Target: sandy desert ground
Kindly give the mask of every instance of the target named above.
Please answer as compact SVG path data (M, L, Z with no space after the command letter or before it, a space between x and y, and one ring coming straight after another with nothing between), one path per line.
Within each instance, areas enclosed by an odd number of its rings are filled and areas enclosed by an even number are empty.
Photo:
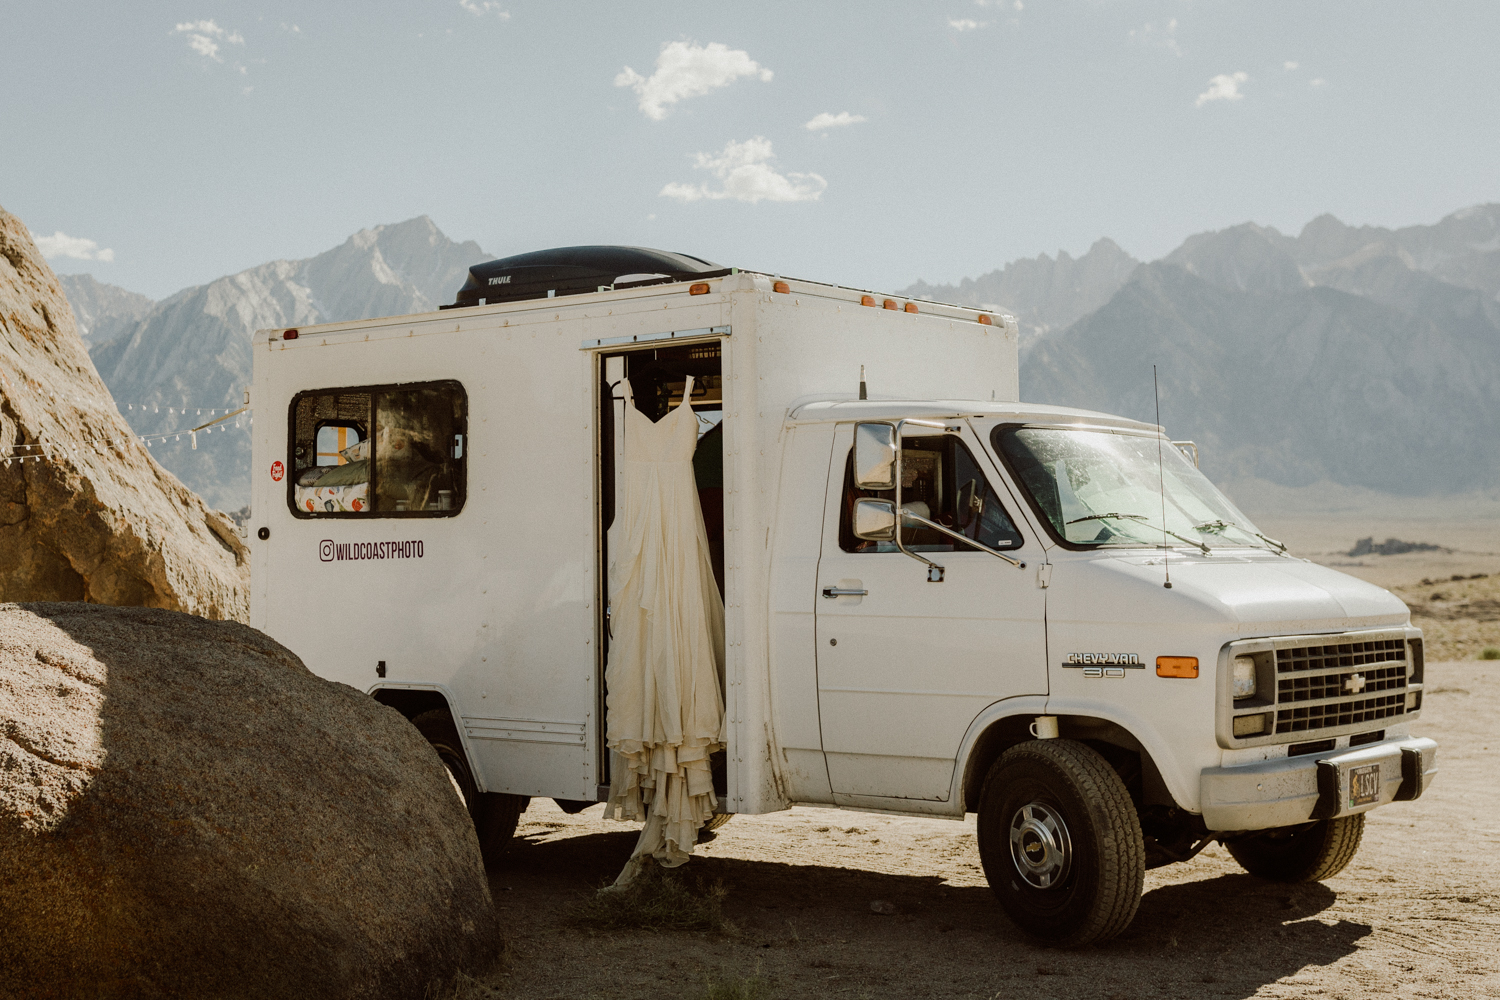
M1095 998L1500 997L1500 661L1475 660L1485 645L1500 647L1500 522L1492 518L1260 518L1262 529L1288 540L1294 552L1397 590L1429 637L1428 697L1416 731L1440 741L1440 775L1423 800L1378 809L1369 819L1362 849L1348 869L1325 884L1287 886L1252 879L1217 845L1191 862L1148 871L1142 908L1125 935L1098 947L1069 952L1037 945L1004 919L981 875L971 816L966 823L805 808L759 817L736 817L676 877L722 883L731 933L584 930L573 925L586 899L619 871L635 839L635 826L603 820L599 805L571 817L546 800L534 801L491 885L511 935L506 969L460 992L474 997L577 998L836 997ZM1446 551L1352 558L1344 555L1359 537L1440 543Z
M1126 998L1371 997L1475 998L1500 996L1500 795L1495 778L1500 736L1500 662L1429 664L1429 700L1416 730L1440 741L1441 774L1422 800L1378 809L1369 819L1362 848L1348 870L1324 884L1285 886L1248 877L1217 845L1189 863L1149 871L1141 910L1125 935L1100 947L1068 952L1036 945L1003 918L981 874L972 824L809 808L731 821L677 876L722 882L728 892L723 909L739 932L588 932L569 923L584 899L619 870L636 838L633 825L602 820L599 805L570 817L545 800L534 801L492 886L512 938L510 966L473 995L537 998L701 998L710 988L760 978L764 997ZM871 911L876 901L893 904L890 916Z

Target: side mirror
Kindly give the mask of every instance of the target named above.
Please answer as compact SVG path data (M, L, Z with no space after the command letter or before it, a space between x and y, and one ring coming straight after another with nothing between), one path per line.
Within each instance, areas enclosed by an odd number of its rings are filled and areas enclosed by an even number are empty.
M854 459L854 479L857 487L866 490L887 490L895 488L895 467L897 451L895 428L891 423L858 423L855 428Z
M856 501L853 519L853 534L860 539L870 541L893 541L895 537L896 516L893 501L870 498L863 498Z

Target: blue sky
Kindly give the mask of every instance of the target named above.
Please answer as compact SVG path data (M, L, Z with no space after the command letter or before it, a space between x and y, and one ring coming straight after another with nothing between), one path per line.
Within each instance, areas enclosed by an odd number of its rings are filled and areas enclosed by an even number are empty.
M1079 253L1106 234L1145 260L1165 254L1189 234L1252 220L1293 232L1319 213L1385 226L1432 222L1461 206L1500 199L1500 4L1441 4L1006 0L909 3L574 4L505 0L430 0L406 3L9 2L5 13L0 91L0 203L47 240L54 264L157 297L275 258L301 258L332 247L360 228L428 213L452 239L473 239L495 256L558 245L625 242L682 251L730 264L870 287L960 279L1042 251Z

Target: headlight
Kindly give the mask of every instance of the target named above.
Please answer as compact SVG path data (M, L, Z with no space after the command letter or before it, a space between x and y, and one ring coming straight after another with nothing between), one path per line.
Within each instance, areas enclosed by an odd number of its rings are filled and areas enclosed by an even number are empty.
M1255 662L1253 656L1235 656L1232 667L1233 698L1237 700L1252 697L1257 693Z

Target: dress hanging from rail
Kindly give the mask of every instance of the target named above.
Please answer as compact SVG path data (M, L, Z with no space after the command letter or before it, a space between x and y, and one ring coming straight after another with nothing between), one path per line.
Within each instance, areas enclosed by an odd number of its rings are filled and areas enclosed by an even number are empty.
M687 378L681 403L655 423L636 409L628 379L624 384L623 446L616 516L609 534L609 578L611 642L607 666L607 744L612 751L611 788L606 815L646 822L619 884L630 881L648 855L665 868L682 864L692 852L699 830L716 808L709 757L725 745L721 682L724 653L724 611L711 564L710 549L695 481L693 460L698 438L698 421L689 403L693 379Z

